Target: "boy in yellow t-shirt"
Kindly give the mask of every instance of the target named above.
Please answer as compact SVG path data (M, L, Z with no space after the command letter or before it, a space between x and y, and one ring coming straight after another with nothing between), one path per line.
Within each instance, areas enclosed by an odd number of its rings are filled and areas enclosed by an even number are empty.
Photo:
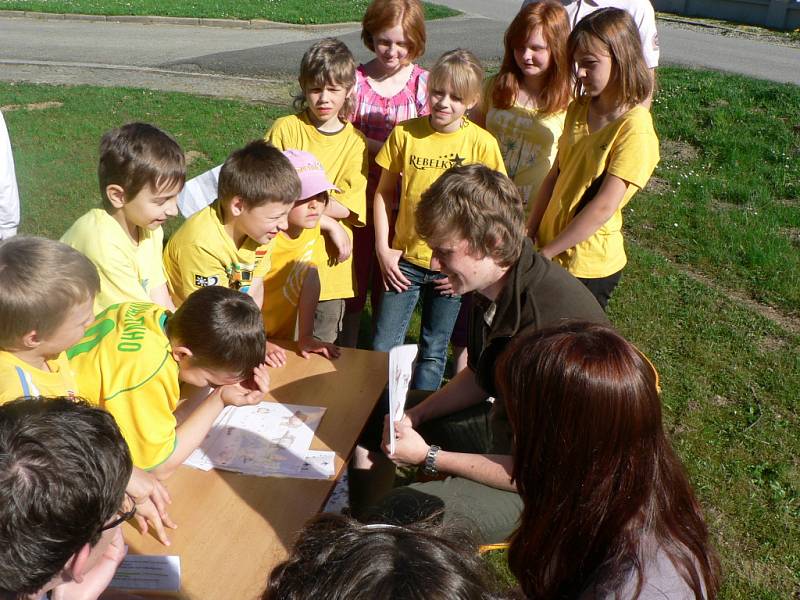
M264 280L264 303L262 310L267 337L291 340L295 339L297 331L298 348L302 356L306 357L312 352L321 354L328 358L339 357L339 349L333 344L321 341L313 337L314 316L320 293L320 282L314 255L314 250L321 231L325 231L329 238L346 247L350 241L347 234L339 223L323 213L329 201L329 191L339 191L328 179L321 164L311 153L290 149L283 152L296 170L301 184L300 198L288 214L288 229L274 238L271 257L271 268Z
M332 192L330 200L324 214L338 221L352 241L352 227L364 227L366 217L366 193L368 162L366 139L346 118L352 106L351 93L356 80L354 59L346 45L339 40L327 38L314 43L302 58L299 78L302 112L275 120L265 138L281 149L298 149L312 153L324 167L325 172L338 189ZM355 283L350 246L343 253L341 245L332 244L326 236L321 236L315 251L321 285L320 298L315 315L314 338L333 344L341 331L346 299L355 296Z
M219 175L217 200L188 219L170 239L164 252L164 260L170 289L178 307L193 292L204 287L218 285L247 293L261 306L263 297L263 278L270 268L269 243L281 231L287 228L287 215L300 192L300 183L290 162L279 150L263 141L257 140L233 152L225 161Z
M95 267L84 255L62 243L38 237L15 237L0 243L0 362L0 405L21 396L76 396L78 391L76 381L63 352L82 337L87 326L93 319L93 301L101 286Z
M113 305L97 316L81 341L70 348L66 354L81 386L81 394L91 402L104 408L113 414L129 446L135 466L148 470L161 479L168 477L202 441L224 406L254 404L261 401L268 389L269 378L263 363L266 340L260 311L251 298L242 293L219 286L211 286L193 293L173 315L155 304L135 302ZM182 412L180 425L174 414L183 398L192 397ZM253 379L258 389L249 389L240 382ZM208 386L215 387L209 394Z
M82 216L64 233L61 240L87 256L96 265L100 278L100 291L97 295L94 307L95 314L112 304L131 300L152 302L174 309L168 290L161 256L163 248L162 223L177 214L177 197L185 182L185 160L180 146L170 135L149 124L131 123L105 133L101 141L98 174L103 206L89 211Z

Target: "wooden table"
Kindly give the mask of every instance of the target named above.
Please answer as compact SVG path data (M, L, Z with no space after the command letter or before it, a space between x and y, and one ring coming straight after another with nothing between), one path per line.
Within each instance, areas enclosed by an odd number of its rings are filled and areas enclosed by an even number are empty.
M166 548L150 536L142 536L128 524L123 531L132 554L180 555L182 570L182 590L179 597L195 600L258 599L273 566L284 558L296 535L307 519L320 511L336 481L249 476L215 470L204 472L183 466L166 482L173 500L169 513L180 528L169 533L173 544ZM311 448L336 451L336 477L340 474L369 415L387 382L388 359L385 353L343 349L340 359L331 362L316 355L305 361L293 352L288 352L288 364L280 369L271 369L271 399L283 403L328 407Z

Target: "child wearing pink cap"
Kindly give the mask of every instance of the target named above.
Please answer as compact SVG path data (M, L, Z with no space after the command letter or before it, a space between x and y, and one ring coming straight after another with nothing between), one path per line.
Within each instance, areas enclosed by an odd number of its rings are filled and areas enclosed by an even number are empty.
M313 337L314 317L320 294L320 279L315 263L315 248L322 230L326 233L325 239L330 239L340 255L350 254L350 239L338 221L323 214L329 200L329 191L340 191L328 178L319 160L311 153L299 150L287 149L282 152L296 170L301 183L301 194L288 215L288 228L277 236L272 243L271 267L264 279L264 301L262 309L265 329L270 339L297 340L300 354L307 358L310 353L318 353L328 358L339 357L339 350L334 344L325 342Z

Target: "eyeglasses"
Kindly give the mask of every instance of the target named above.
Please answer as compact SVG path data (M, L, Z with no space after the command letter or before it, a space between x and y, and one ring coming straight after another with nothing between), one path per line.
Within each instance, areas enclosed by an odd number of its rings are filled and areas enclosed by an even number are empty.
M132 496L126 492L125 494L126 498L130 503L131 509L127 511L118 511L119 516L109 523L103 526L100 531L105 531L110 530L118 526L134 517L136 513L136 505Z

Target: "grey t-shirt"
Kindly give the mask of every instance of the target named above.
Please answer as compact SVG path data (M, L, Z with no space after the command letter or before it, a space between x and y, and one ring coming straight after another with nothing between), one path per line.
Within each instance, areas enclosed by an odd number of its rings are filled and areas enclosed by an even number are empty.
M644 561L643 584L639 597L634 597L637 583L636 571L632 571L629 575L617 589L610 589L600 586L592 586L581 595L579 600L695 600L695 596L691 588L679 573L663 549L659 548L650 552L650 559Z

